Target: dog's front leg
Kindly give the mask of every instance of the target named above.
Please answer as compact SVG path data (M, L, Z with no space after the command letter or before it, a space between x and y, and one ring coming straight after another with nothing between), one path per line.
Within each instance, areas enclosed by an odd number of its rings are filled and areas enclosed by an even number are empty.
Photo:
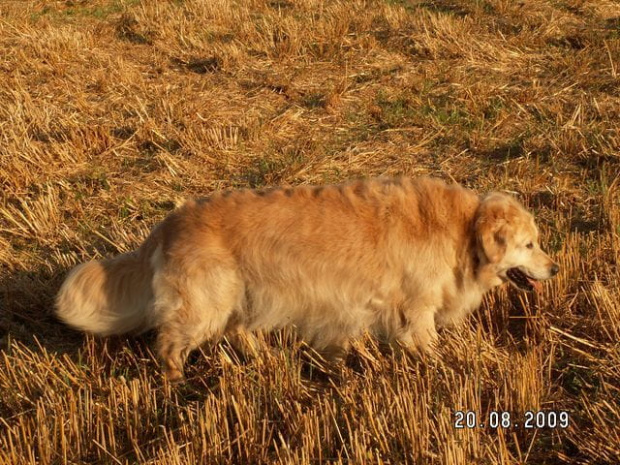
M404 321L403 330L396 338L398 342L404 346L408 350L420 354L432 354L438 338L437 331L435 325L435 318L436 308L432 306L417 309L406 316Z

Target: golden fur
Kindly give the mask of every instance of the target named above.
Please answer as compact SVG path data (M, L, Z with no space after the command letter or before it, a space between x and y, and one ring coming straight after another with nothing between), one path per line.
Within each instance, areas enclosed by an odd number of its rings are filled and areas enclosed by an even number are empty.
M556 275L558 267L540 248L534 218L511 196L494 192L482 198L472 191L434 179L377 179L330 186L233 191L186 203L157 226L139 250L110 259L82 264L70 273L57 296L57 314L62 320L79 329L103 335L153 328L158 329L158 350L170 378L181 378L186 355L208 339L245 330L293 325L318 350L336 355L346 350L349 340L368 330L418 350L430 350L437 339L436 326L454 325L479 305L485 292L507 280L531 290L540 286L536 281Z

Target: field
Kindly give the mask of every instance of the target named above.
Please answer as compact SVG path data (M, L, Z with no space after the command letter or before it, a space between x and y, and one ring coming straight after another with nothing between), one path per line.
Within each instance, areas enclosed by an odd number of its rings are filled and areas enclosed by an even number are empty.
M256 464L263 463L440 464L619 464L620 456L620 3L604 0L345 0L0 1L0 464ZM441 332L438 359L418 359L379 345L370 337L356 343L344 366L325 365L290 331L263 335L259 357L244 358L225 343L203 347L188 363L186 384L172 385L164 379L153 351L153 334L102 340L72 331L53 319L53 299L67 271L76 264L134 249L153 226L184 199L230 188L334 182L352 178L395 174L437 176L481 191L503 190L514 194L537 215L544 245L562 267L539 296L504 288L492 293L462 329ZM477 415L475 428L455 428L458 411ZM509 412L511 426L491 428L495 413ZM569 428L551 427L557 412L569 412ZM542 413L529 429L523 426L529 411Z

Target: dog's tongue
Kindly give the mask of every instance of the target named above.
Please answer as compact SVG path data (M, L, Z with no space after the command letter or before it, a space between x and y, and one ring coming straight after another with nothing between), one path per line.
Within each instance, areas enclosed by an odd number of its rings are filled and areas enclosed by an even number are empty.
M528 278L527 277L528 282L534 287L535 292L540 293L542 292L542 283L539 281Z

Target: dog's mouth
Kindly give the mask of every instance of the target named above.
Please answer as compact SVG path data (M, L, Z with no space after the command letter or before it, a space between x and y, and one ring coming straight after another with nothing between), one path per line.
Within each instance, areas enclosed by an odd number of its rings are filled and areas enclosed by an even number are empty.
M541 292L542 288L542 284L535 279L530 277L523 272L517 268L511 268L506 271L506 275L510 282L520 289L530 292Z

